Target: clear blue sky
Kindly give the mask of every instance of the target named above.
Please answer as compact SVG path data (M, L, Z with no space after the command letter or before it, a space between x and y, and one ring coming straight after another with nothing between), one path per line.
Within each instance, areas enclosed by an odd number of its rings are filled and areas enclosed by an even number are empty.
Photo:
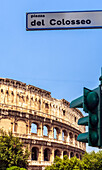
M52 97L60 99L64 98L70 102L72 100L77 97L82 95L83 91L83 87L86 87L92 89L99 85L99 77L101 73L102 61L102 29L84 30L74 30L38 31L26 32L26 12L38 12L71 11L98 10L102 10L102 0L82 0L69 0L71 1L65 0L61 1L57 0L50 0L52 1L44 0L4 0L0 2L0 63L0 77L9 78L21 81L38 87L46 90L51 91ZM94 149L88 147L87 152Z

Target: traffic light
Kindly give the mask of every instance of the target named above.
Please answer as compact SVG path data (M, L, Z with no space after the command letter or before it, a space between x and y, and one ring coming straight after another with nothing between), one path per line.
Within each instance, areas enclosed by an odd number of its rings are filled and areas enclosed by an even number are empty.
M74 100L70 103L70 107L73 108L83 108L83 112L84 111L90 115L79 119L78 121L78 125L83 125L88 126L88 132L79 134L77 138L78 141L87 143L90 145L88 146L100 147L98 148L102 147L102 95L101 91L102 87L102 84L100 85L96 89L92 90L85 88L84 89L83 96L80 97ZM102 83L102 80L101 82Z
M89 146L98 146L100 147L99 141L100 131L100 127L99 123L100 117L100 85L99 87L93 90L90 90L86 88L84 88L84 97L83 110L87 113L89 113L88 122L88 140Z

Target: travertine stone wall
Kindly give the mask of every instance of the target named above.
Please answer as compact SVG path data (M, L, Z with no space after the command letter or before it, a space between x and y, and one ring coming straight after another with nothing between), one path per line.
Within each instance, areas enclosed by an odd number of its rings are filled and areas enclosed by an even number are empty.
M7 131L12 131L14 135L22 139L25 145L25 147L28 146L31 153L29 159L29 169L34 169L34 167L38 168L39 167L44 167L52 163L56 154L63 158L64 154L66 154L70 157L75 155L80 158L82 153L86 150L86 145L82 143L77 142L77 138L78 134L85 131L85 127L79 126L77 124L78 119L83 116L81 112L77 109L69 108L69 102L64 99L59 100L51 97L51 93L45 90L36 87L31 85L27 85L19 81L14 80L5 78L0 78L0 127ZM45 135L44 128L47 130ZM56 131L56 137L54 136ZM33 130L34 127L36 131Z

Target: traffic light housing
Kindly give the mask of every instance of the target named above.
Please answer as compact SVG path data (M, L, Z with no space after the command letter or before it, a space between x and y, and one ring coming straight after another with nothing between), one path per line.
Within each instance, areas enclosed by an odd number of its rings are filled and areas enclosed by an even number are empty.
M100 85L99 87L93 90L90 90L86 88L84 88L84 97L83 110L87 113L89 113L88 120L88 140L89 146L98 146L100 147L99 141L100 131L99 121L100 117L100 108L99 110L100 106Z
M78 121L78 125L83 125L88 126L88 132L79 134L77 138L78 141L88 143L89 146L98 147L102 147L102 124L101 126L102 122L102 98L101 100L102 96L101 91L102 85L98 85L100 86L93 90L92 90L85 88L84 87L83 96L80 97L74 100L70 103L70 107L73 108L83 108L83 112L84 111L90 115L79 119Z

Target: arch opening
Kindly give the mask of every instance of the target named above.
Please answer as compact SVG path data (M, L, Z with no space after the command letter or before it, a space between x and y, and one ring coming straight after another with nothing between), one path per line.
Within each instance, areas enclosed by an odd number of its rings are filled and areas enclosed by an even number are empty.
M69 155L67 151L64 151L63 154L63 156L67 155L68 157Z
M48 127L45 125L44 124L43 130L43 134L44 136L48 136Z
M79 158L79 156L80 155L76 154L76 157Z
M33 147L32 150L31 155L31 159L37 161L38 159L38 148L37 147Z
M64 129L62 132L62 139L65 143L67 139L67 133Z
M70 144L73 144L73 135L70 131L69 136L69 140Z
M72 151L70 154L70 158L74 157L74 153Z
M54 153L54 157L58 156L59 158L61 154L59 150L57 148Z
M50 161L50 149L46 148L44 151L44 161Z
M37 124L33 123L31 125L31 133L33 133L37 134Z
M59 129L55 127L54 130L54 139L58 140L59 136Z

